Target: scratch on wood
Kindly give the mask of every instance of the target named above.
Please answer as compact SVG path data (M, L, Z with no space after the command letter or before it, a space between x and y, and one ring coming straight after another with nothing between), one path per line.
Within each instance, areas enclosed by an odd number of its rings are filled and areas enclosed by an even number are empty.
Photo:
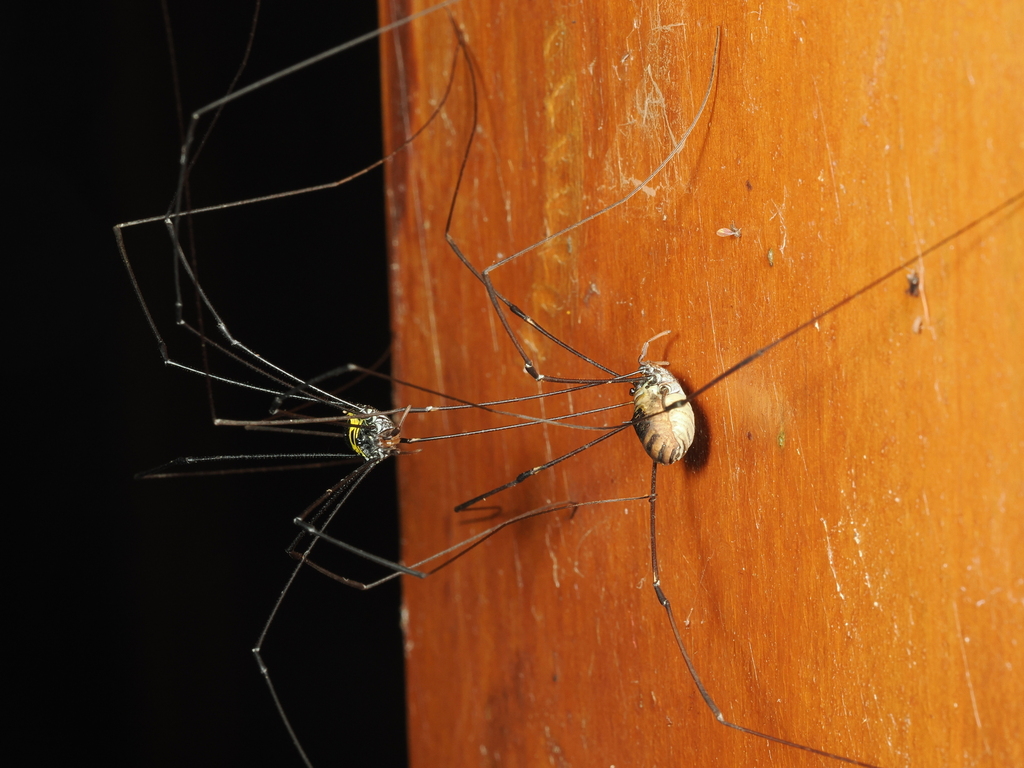
M834 564L833 552L830 539L827 523L824 518L820 518L825 531L825 540L829 565L835 580L837 592L841 599L846 599L843 593Z
M969 642L969 638L964 638L960 622L957 603L954 599L952 604L955 622L960 645L961 654L964 666L965 676L967 686L971 700L975 722L978 729L982 730L984 743L986 748L986 753L990 753L989 745L983 731L976 699L971 677L966 651L966 643Z

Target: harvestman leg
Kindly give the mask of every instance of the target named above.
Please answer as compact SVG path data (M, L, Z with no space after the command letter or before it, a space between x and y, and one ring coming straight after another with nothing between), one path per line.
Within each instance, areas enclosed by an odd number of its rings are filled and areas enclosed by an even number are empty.
M282 604L303 566L311 566L320 573L348 586L364 591L372 589L396 578L403 573L423 578L435 574L463 556L503 529L523 521L563 509L573 509L573 514L582 506L644 500L647 496L641 496L590 502L568 502L542 507L513 517L408 567L398 565L359 550L326 534L298 517L295 522L313 539L303 551L296 550L298 539L288 551L298 561L273 606L252 650L262 676L268 688L276 709L295 747L306 765L312 768L312 764L301 744L275 688L269 669L262 657L263 645ZM317 542L321 539L390 568L400 569L375 581L366 583L342 577L313 563L309 557ZM423 571L414 570L441 558L446 558L439 564ZM340 508L339 503L329 514L324 527ZM373 468L368 462L364 467Z
M618 374L572 347L547 330L498 291L490 278L493 271L557 238L574 230L624 204L646 187L684 147L703 114L713 92L717 74L721 32L720 27L717 32L708 84L702 101L693 120L671 151L649 175L622 198L599 210L521 250L490 265L482 271L473 266L460 248L451 231L459 191L475 137L475 132L471 134L465 148L445 227L445 238L450 247L461 262L483 285L504 329L524 362L524 370L537 381L549 381L559 383L581 383L595 380L544 375L539 371L509 322L506 309L557 345L584 361L615 378ZM473 121L476 125L478 111L475 73L470 58L466 57L471 76L473 95Z
M243 60L225 96L193 112L188 128L182 132L183 138L176 191L168 212L164 215L117 224L113 228L116 243L137 299L156 342L161 359L166 365L205 377L208 383L216 381L281 397L294 388L307 386L301 379L269 362L233 336L197 278L192 260L185 254L179 235L180 222L196 214L273 200L341 186L383 164L411 143L440 113L453 87L455 66L461 54L465 59L464 41L457 35L450 77L442 96L426 121L389 154L366 168L339 180L311 187L196 209L188 208L190 171L210 134L222 109L229 103L275 81L451 4L454 0L446 1L338 46L237 90L235 86L245 66L255 30L255 17ZM130 261L123 234L124 229L163 221L171 240L173 255L173 276L175 292L175 323L198 339L201 345L203 364L197 367L180 362L173 357L146 301ZM219 376L209 370L207 346L283 388L283 392ZM197 312L196 328L185 320L181 271L194 289ZM208 311L224 342L219 344L205 334L203 308ZM199 119L212 112L212 121L197 143L195 134ZM215 414L212 392L209 396L211 412Z
M865 768L879 768L875 764L861 761L784 739L751 729L727 720L706 689L693 663L684 643L669 599L661 587L661 575L657 555L656 514L656 487L658 462L652 462L651 489L649 497L650 511L650 535L653 587L658 600L666 612L676 643L690 675L700 695L715 718L717 722L732 729L782 745Z

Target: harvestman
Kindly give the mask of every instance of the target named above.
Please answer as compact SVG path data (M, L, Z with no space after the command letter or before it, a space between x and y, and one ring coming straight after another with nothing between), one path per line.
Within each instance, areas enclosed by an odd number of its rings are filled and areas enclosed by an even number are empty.
M639 358L640 374L620 375L564 342L546 329L495 288L491 275L497 269L623 204L650 182L680 150L701 117L714 87L718 55L717 40L707 91L695 118L671 153L630 193L602 209L481 270L475 267L465 255L451 232L458 192L476 135L471 136L465 147L460 173L446 223L445 236L454 254L482 285L506 334L522 359L525 372L538 382L552 382L561 384L629 381L635 407L632 423L652 462L649 502L653 585L657 598L665 610L677 647L702 698L718 722L730 728L792 748L851 764L869 766L874 764L815 748L751 729L727 719L708 693L684 644L670 601L662 589L657 555L656 510L658 464L669 465L681 459L694 439L694 421L690 402L722 381L767 353L773 348L820 321L974 228L1019 203L1024 197L1024 193L1018 193L983 215L893 268L748 356L686 395L676 378L661 364L646 360L648 346L659 334L644 344ZM592 380L544 374L540 372L509 321L509 312L545 338L608 375L608 379ZM521 474L508 483L481 494L457 506L455 511L462 511L547 469L579 454L611 435L611 433ZM735 226L718 230L717 235L739 237L739 230Z
M698 691L718 722L733 729L786 746L851 764L876 768L873 764L787 740L734 723L725 717L706 689L683 642L669 599L662 590L656 545L657 468L659 464L670 465L681 460L694 441L695 421L690 400L802 329L804 325L785 335L687 396L675 376L664 367L667 363L650 362L646 357L649 344L669 332L662 332L644 343L638 360L639 376L629 377L635 409L631 422L652 462L649 501L653 587L660 604L665 608L677 646ZM594 383L590 380L545 375L539 371L509 323L506 309L547 338L581 359L618 379L619 375L561 341L496 290L491 279L494 270L614 209L628 201L656 177L681 150L704 113L715 85L721 34L718 30L706 92L694 118L670 153L642 182L623 198L530 246L494 263L482 271L477 270L463 253L451 232L459 184L472 150L474 133L467 143L445 230L447 242L457 257L485 287L489 299L509 338L522 358L525 372L539 382L574 383ZM456 511L464 510L500 491L514 486L531 476L580 453L617 431L521 474L513 481L457 506ZM816 317L808 325L842 306L853 296ZM729 235L739 232L733 228Z

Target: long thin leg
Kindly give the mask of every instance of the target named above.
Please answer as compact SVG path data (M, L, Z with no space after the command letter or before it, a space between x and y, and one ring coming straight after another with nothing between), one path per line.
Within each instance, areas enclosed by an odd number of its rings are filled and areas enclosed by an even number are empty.
M497 291L491 279L491 273L500 267L570 232L624 204L647 186L683 148L701 118L713 92L717 74L721 32L720 28L717 34L708 83L703 100L693 120L671 151L648 176L621 198L607 206L507 257L501 259L481 271L475 268L460 248L451 231L459 191L473 144L475 133L467 140L445 227L445 238L456 256L485 287L490 301L505 331L523 360L525 371L536 380L560 383L576 383L588 380L547 375L539 371L509 322L506 309L554 343L614 378L617 374L572 347L544 328L526 313ZM473 117L475 125L478 112L475 72L469 60L473 93Z
M235 85L246 63L244 59L226 95L194 112L189 127L183 132L178 181L174 197L166 214L117 224L113 229L119 252L138 301L158 347L163 363L206 377L208 383L216 381L281 396L294 387L303 385L303 380L272 364L234 337L208 297L198 278L194 253L188 257L180 239L179 226L181 221L201 212L228 208L266 200L276 199L339 186L382 164L410 144L440 113L452 89L458 57L465 57L464 43L457 35L451 75L441 99L423 125L414 131L391 153L369 166L343 179L318 186L192 210L189 200L189 174L213 127L212 123L196 140L197 121L204 115L212 112L214 123L225 105L270 83L451 4L455 0L446 0L432 7L338 46L243 88L235 90ZM127 228L163 221L172 242L173 255L175 323L199 339L202 363L196 367L174 359L149 307L130 261L122 232ZM262 386L215 374L210 369L207 352L207 345L243 366L272 381L284 391L269 389ZM183 282L191 284L195 294L197 317L194 327L184 317ZM203 312L208 312L226 345L222 346L206 336ZM210 395L211 412L216 423L217 419Z
M254 646L251 650L259 668L261 674L268 688L275 707L293 744L307 768L313 768L312 764L301 743L292 725L281 700L278 695L270 674L269 669L262 657L262 649L270 629L278 613L285 598L303 566L301 560L293 570L281 592L278 596ZM315 539L310 546L316 545Z
M362 583L342 577L313 563L309 558L312 550L320 539L336 544L340 542L303 522L297 521L313 538L303 551L292 554L299 560L275 602L252 651L279 715L294 745L307 768L312 768L312 764L301 744L275 688L269 669L263 659L262 650L270 629L285 599L300 571L306 565L337 581L362 590L368 590L394 579L402 574L396 571L374 582ZM507 520L414 564L412 568L420 568L441 558L448 558L421 573L401 566L403 571L424 577L436 573L454 562L503 529L520 522L564 509L572 509L574 515L580 507L585 506L643 500L645 496L587 502L568 502L547 506L526 512Z
M402 566L404 573L422 578L435 574L463 556L503 529L523 521L565 509L572 509L574 515L580 507L645 500L648 496L637 496L582 502L569 501L545 506L522 513L468 538L417 562L408 567ZM298 554L303 562L329 578L362 591L373 589L402 575L398 570L372 582L361 582L343 577L319 566L305 558L305 554ZM349 550L353 549L304 521L296 519L296 523L308 534L329 543L341 545ZM427 566L441 558L446 558L440 564L427 568Z
M359 583L333 574L308 560L309 553L311 546L300 552L307 535L312 535L314 539L325 538L336 547L396 572L423 578L427 574L386 559L337 539L325 536L321 530L317 530L308 520L317 521L321 516L325 518L321 528L326 528L344 505L353 492L371 471L385 459L377 459L363 464L329 489L293 521L303 530L287 550L289 555L310 565L316 570L337 580L357 588L366 588Z
M921 259L941 249L985 221L1018 204L1024 199L1023 190L982 215L871 281L858 290L846 296L834 304L780 336L770 343L744 358L689 394L691 400L742 368L756 360L775 347L860 297L868 293L880 284L911 267ZM683 406L686 401L681 401L669 406L668 410Z
M611 499L592 502L570 502L528 511L430 556L412 566L408 566L382 558L327 534L325 530L357 486L380 461L373 461L359 467L328 490L292 522L303 530L287 550L289 555L302 561L325 576L351 587L361 590L371 589L402 574L423 578L443 568L504 528L516 522L568 507L574 508L588 504L609 503L633 500L646 497ZM394 571L377 581L363 582L340 575L308 559L308 549L300 551L304 545L306 536L324 540L334 546ZM463 511L497 493L515 486L534 475L585 451L594 445L624 430L630 424L626 424L549 462L520 474L512 481L458 505L454 511ZM421 567L457 551L456 555L424 573ZM325 521L319 527L313 523L325 516Z
M627 423L555 459L523 472L513 480L460 504L455 508L456 512L463 511L499 492L512 488L538 473L581 453L624 430L631 425Z
M656 510L657 493L656 489L658 462L652 462L651 484L649 497L650 511L650 533L653 585L658 600L665 609L676 643L692 679L705 703L719 723L732 729L786 746L865 768L879 768L874 764L865 762L787 740L745 727L727 720L705 687L692 661L683 641L670 601L662 589L657 555Z

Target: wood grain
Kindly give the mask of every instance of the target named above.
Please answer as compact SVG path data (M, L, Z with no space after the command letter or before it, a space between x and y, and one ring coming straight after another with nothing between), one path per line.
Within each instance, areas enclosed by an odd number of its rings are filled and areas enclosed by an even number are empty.
M707 83L717 26L722 30L721 68L711 103L685 149L641 195L600 219L495 271L498 288L561 339L620 373L633 371L643 341L663 330L674 332L651 348L691 389L1024 189L1024 119L1015 104L1024 87L1019 5L980 9L913 2L835 6L463 1L451 9L476 62L481 111L474 145L452 233L480 269L619 198L662 159L693 116ZM923 259L921 296L911 297L902 271L701 396L707 459L660 472L658 507L663 581L698 669L726 716L751 728L883 766L1022 764L1024 609L1021 604L1024 492L1020 435L1024 210L1018 204ZM522 523L428 580L404 584L411 765L835 765L716 725L688 677L652 588L645 502L587 506ZM441 118L389 167L395 366L401 377L476 401L538 392L474 280L443 242L444 222L464 141L472 127L468 79L462 69ZM486 526L452 514L453 506L585 441L587 435L548 426L436 443L399 463L404 558L410 563ZM547 504L643 495L650 464L634 438L622 435L493 499L505 516ZM403 30L386 53L388 142L424 120L444 89L455 40L440 12ZM590 376L598 372L535 334L521 332L542 373ZM550 415L629 399L621 385L521 410ZM487 415L431 416L407 422L406 435L440 433L493 423ZM388 1L384 16L406 16L414 5ZM427 400L399 387L397 403ZM717 237L716 230L734 225L742 237Z

